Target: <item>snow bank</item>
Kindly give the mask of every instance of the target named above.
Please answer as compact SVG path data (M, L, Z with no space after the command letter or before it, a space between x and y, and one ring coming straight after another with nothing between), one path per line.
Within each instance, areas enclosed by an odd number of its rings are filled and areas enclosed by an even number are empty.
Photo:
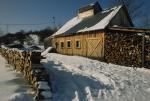
M32 44L38 45L39 43L39 36L37 35L31 34L28 36L32 39L30 40Z
M42 60L43 65L47 68L50 74L52 86L53 94L53 100L51 101L149 101L150 97L150 89L150 70L149 70L142 68L134 69L131 67L118 66L118 65L104 63L96 60L93 60L82 57L76 56L68 56L52 53L48 53L50 54L46 54L47 58Z
M38 85L38 89L49 90L50 90L50 88L48 84L43 83L39 83Z
M11 99L8 101L33 101L32 97L30 96L28 95L30 94L22 93L17 93L13 94L9 99Z
M27 84L23 79L23 77L19 74L21 73L17 73L12 70L11 69L9 63L8 65L6 61L0 54L0 101L33 101L32 96L29 94L30 92L26 90L30 90L30 89Z
M48 47L46 50L41 53L41 56L44 56L48 54L50 50L51 51L53 48L52 47Z

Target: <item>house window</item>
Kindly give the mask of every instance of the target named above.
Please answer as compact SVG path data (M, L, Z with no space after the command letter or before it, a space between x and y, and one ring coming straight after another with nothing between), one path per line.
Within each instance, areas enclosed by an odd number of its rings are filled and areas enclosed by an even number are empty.
M76 48L81 48L81 43L78 39L78 41L76 41Z
M58 46L58 42L55 43L55 47L57 50Z
M64 42L61 42L61 48L64 48Z
M71 48L71 41L67 41L67 48Z

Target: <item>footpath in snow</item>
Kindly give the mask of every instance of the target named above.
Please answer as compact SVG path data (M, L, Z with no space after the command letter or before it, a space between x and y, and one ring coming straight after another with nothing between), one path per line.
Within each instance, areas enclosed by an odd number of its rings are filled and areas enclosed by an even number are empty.
M0 101L33 101L33 99L31 95L29 93L31 90L28 85L26 81L25 83L24 77L23 79L22 74L14 72L10 66L11 65L7 64L7 62L0 54Z
M52 53L46 54L46 58L41 61L45 67L46 67L49 72L51 81L53 96L53 101L150 101L150 70L149 70L142 68L134 69L131 67L127 67L110 64L104 63L99 61L77 56L68 56Z

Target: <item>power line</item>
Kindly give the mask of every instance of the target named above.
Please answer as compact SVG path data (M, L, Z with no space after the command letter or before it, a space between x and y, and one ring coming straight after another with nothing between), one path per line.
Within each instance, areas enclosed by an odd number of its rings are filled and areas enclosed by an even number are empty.
M27 23L29 24L25 23L20 24L16 23L11 24L13 23L6 24L2 24L1 22L0 26L6 26L6 33L10 32L9 31L10 26L37 26L42 25L51 24L49 22L46 22L42 23L31 23L33 24L29 23Z
M43 22L41 23L19 23L21 24L17 23L0 23L0 26L6 26L6 33L10 32L9 31L10 26L33 26L46 25L51 23L49 22ZM54 16L52 17L53 23L52 21L54 28L56 24L55 21L55 17Z
M54 16L49 17L50 20L52 20L53 26L55 29L56 25L56 17Z
M20 24L16 23L10 24L0 24L1 25L7 26L11 25L9 26L14 26L27 25L40 25L51 24L48 22L44 22L46 23L36 23L32 24L34 23L30 24L32 23L26 24L25 23L23 24L24 23Z

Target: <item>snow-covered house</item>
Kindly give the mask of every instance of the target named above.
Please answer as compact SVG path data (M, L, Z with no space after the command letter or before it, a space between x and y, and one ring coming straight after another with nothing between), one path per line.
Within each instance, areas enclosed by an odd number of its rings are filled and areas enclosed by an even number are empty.
M104 29L110 26L124 26L129 27L133 26L132 22L129 16L125 7L125 6L120 5L110 9L104 10L103 11L98 2L96 2L96 3L88 5L79 9L78 12L77 16L73 18L65 24L54 34L53 35L54 39L53 41L53 45L57 50L57 52L62 54L77 55L81 55L91 57L103 57L104 55L104 36L105 32Z
M141 52L142 48L138 45L142 45L139 43L142 43L142 38L135 33L137 33L142 30L142 32L146 32L145 31L144 29L138 29L133 27L133 24L131 19L128 13L127 8L123 5L119 5L109 9L102 9L98 2L80 8L77 15L62 26L57 32L52 35L50 41L51 39L52 46L56 48L57 52L61 54L72 55L78 55L93 58L105 60L106 62L110 62L122 64L127 64L133 65L132 60L136 61L135 65L136 64L138 65L140 64L141 66L142 62L141 63L142 56ZM133 50L138 51L133 55L136 55L132 59L130 48L126 53L126 47L128 43L128 47L133 46L134 46ZM133 45L133 41L132 40L136 37L140 41ZM132 32L132 34L125 34L125 33L129 33ZM127 60L126 59L127 59L126 57L131 58ZM139 46L141 48L136 48ZM129 40L124 40L124 39L128 39ZM123 32L124 34L120 34ZM125 61L124 63L125 59L127 63Z

